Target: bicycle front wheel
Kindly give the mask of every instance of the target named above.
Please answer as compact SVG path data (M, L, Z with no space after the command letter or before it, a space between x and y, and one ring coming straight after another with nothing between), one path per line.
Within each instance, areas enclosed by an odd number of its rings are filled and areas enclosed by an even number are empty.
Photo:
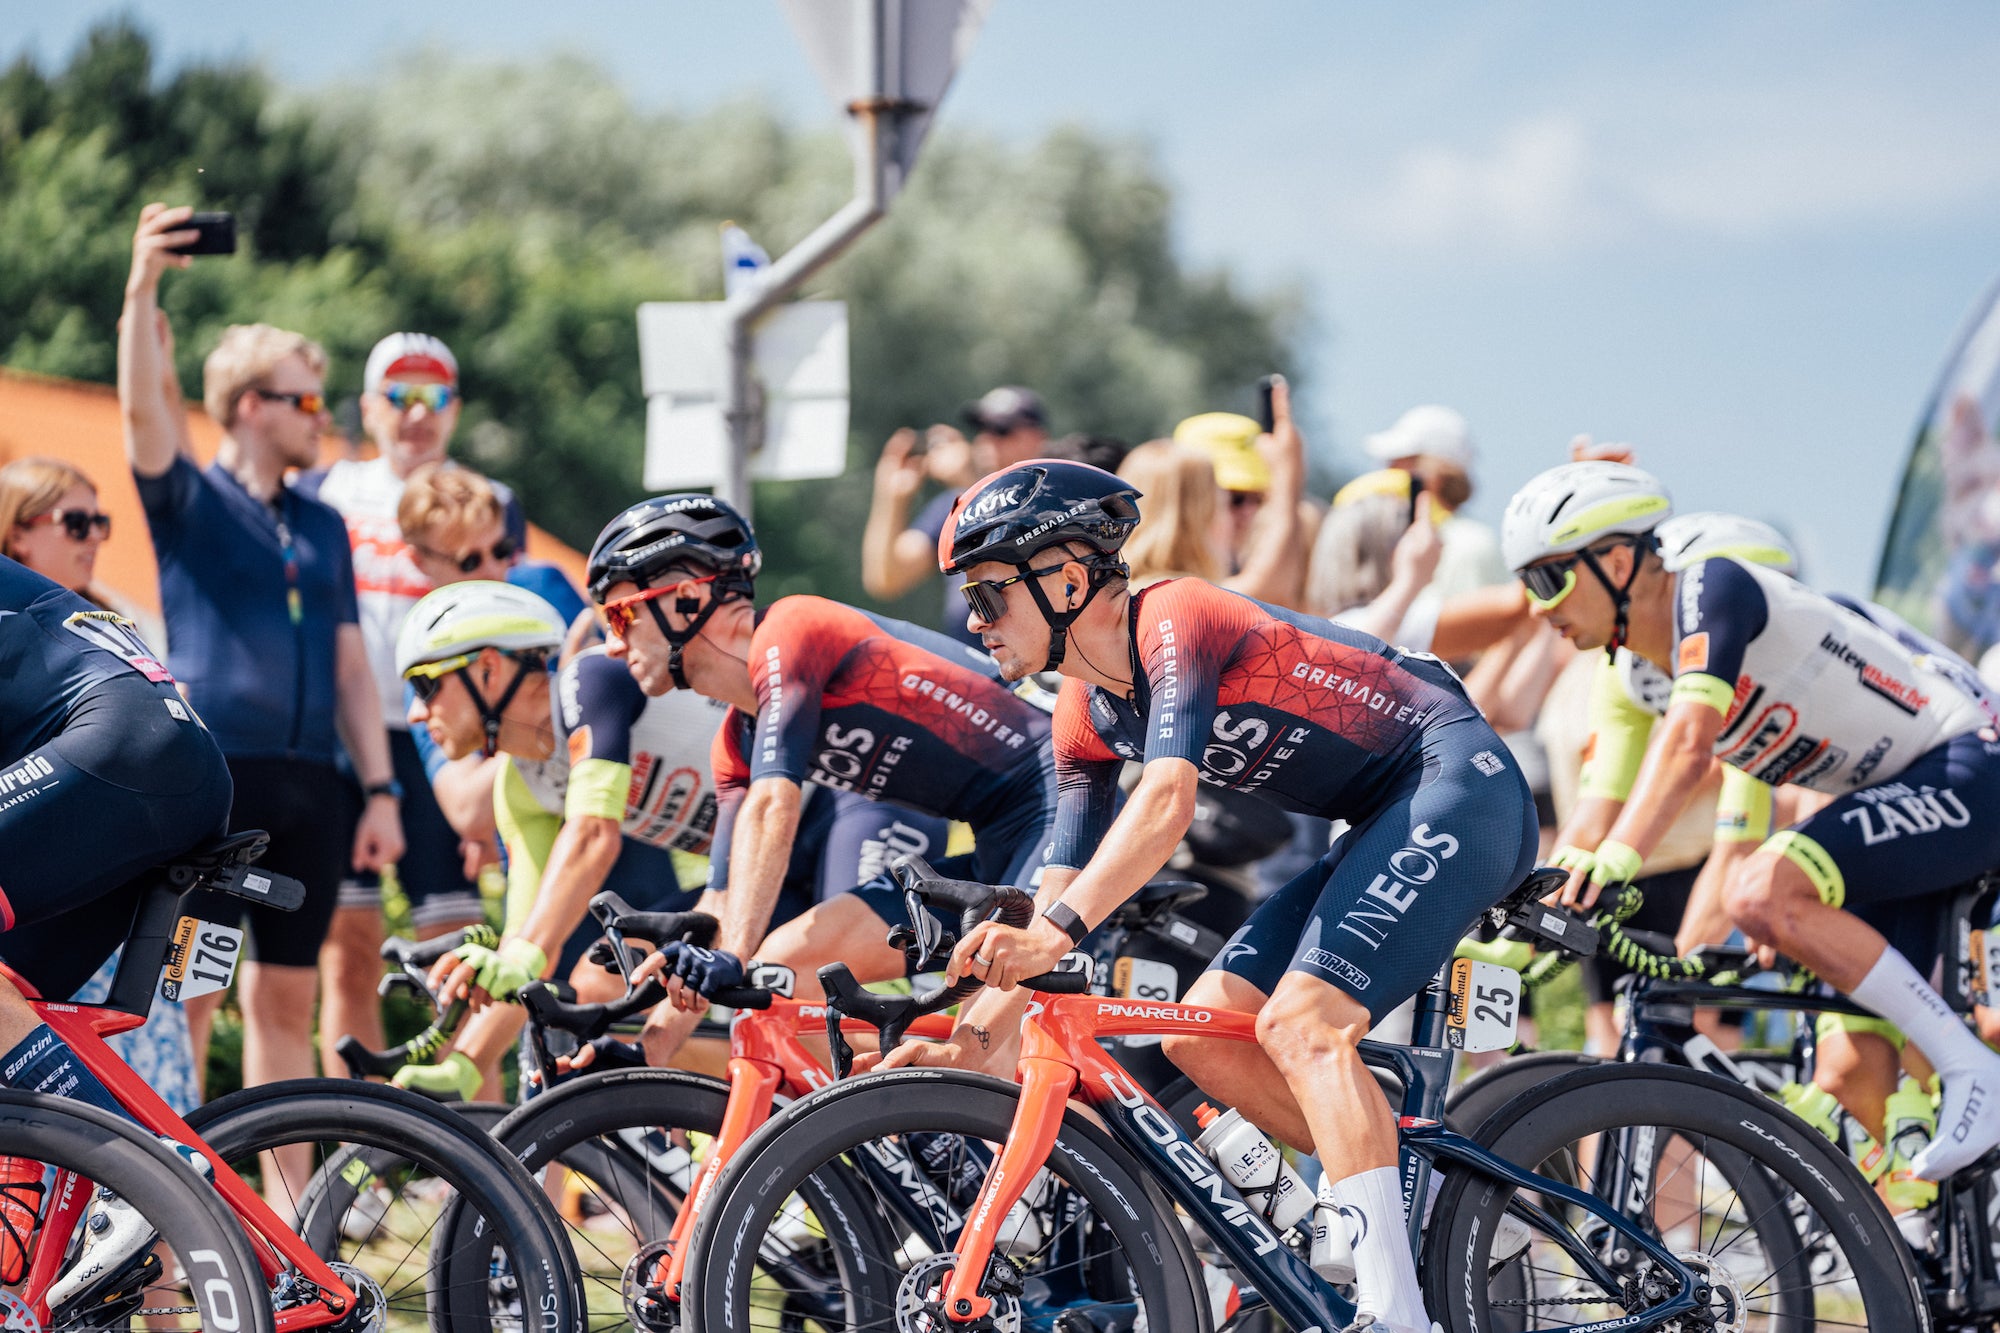
M396 1325L423 1324L457 1333L530 1333L581 1327L583 1306L574 1262L548 1200L524 1168L453 1112L403 1090L353 1080L305 1079L245 1089L201 1108L188 1119L210 1148L255 1185L321 1258L337 1262ZM461 1210L473 1223L458 1225ZM290 1169L275 1164L303 1159Z
M1929 1329L1929 1316L1906 1248L1870 1187L1820 1135L1767 1098L1705 1073L1659 1066L1608 1064L1563 1075L1506 1105L1482 1126L1479 1138L1497 1155L1608 1201L1625 1220L1659 1242L1696 1275L1702 1326L1766 1333L1835 1329ZM1431 1315L1462 1333L1556 1329L1644 1314L1680 1292L1673 1275L1600 1218L1551 1194L1526 1191L1450 1166L1436 1204L1422 1266Z
M798 1311L785 1305L770 1272L773 1241L791 1235L819 1235L850 1296L838 1319L816 1312L811 1324L829 1330L952 1328L940 1305L940 1287L992 1156L1008 1138L1020 1090L1012 1083L964 1071L913 1069L858 1078L823 1090L780 1113L745 1144L721 1175L695 1227L683 1301L690 1327L721 1333L801 1327ZM1001 1225L995 1260L980 1288L993 1301L996 1327L1103 1327L1202 1330L1210 1323L1191 1249L1170 1204L1122 1149L1072 1109L1041 1176ZM867 1204L861 1217L812 1205L815 1184L830 1198L858 1191Z
M45 1294L19 1285L0 1292L0 1325L9 1328L215 1330L219 1333L269 1333L274 1324L270 1296L240 1222L217 1193L189 1170L176 1154L129 1121L72 1100L0 1088L0 1155L40 1164L46 1170L67 1171L111 1190L156 1234L172 1257L165 1262L155 1246L142 1247L121 1270L110 1271L43 1325L30 1307ZM71 1238L46 1230L20 1232L18 1214L1 1224L10 1267L48 1246L60 1252ZM16 1186L16 1201L28 1204L28 1188ZM71 1256L66 1264L88 1262L88 1256ZM47 1221L47 1201L37 1212Z

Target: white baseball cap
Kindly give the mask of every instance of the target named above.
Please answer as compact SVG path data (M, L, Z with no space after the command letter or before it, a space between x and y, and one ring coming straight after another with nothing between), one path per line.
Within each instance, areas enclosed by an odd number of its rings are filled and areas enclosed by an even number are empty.
M1453 409L1438 405L1424 405L1408 409L1389 430L1367 436L1363 446L1370 456L1382 462L1419 455L1427 455L1449 460L1469 470L1474 453L1468 424L1463 416Z
M377 392L384 380L412 373L427 374L455 387L458 380L458 365L450 349L440 340L428 334L409 332L397 332L386 336L376 344L367 360L364 375L364 392Z

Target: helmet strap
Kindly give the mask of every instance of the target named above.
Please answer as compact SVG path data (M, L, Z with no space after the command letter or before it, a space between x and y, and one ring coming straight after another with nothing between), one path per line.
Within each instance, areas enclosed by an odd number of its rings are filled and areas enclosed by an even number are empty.
M1657 546L1651 534L1631 539L1633 558L1631 569L1622 583L1614 583L1588 548L1579 552L1582 561L1590 570L1611 597L1615 614L1613 632L1605 647L1607 658L1615 658L1617 652L1625 646L1629 634L1630 590L1638 575L1645 554Z
M1084 598L1077 606L1057 611L1041 588L1039 578L1030 577L1023 580L1051 631L1047 660L1037 671L1053 671L1059 669L1066 655L1068 629L1084 611L1110 578L1127 572L1127 568L1121 560L1100 560L1086 563L1088 573ZM1032 574L1031 562L1014 566L1024 574Z
M496 701L489 704L471 678L469 666L458 673L481 718L484 735L482 755L490 759L498 753L498 742L504 712L527 677L530 664L509 656L515 665L515 673Z
M712 585L711 596L707 603L698 607L695 599L687 597L676 598L676 614L691 617L685 630L676 631L671 628L656 598L645 603L658 629L669 645L668 667L676 688L684 690L692 688L685 672L683 654L685 647L696 639L709 619L728 602L752 596L751 588L738 579L730 579L726 584L722 578L716 578Z

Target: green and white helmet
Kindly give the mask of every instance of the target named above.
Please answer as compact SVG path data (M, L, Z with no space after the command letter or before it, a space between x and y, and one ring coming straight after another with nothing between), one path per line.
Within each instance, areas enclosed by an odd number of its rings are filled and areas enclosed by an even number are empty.
M527 650L553 650L560 647L567 628L557 610L543 598L524 589L498 581L476 580L451 584L428 593L408 614L398 637L394 664L400 677L442 675L466 665L482 649L490 647L509 653Z
M1757 520L1726 513L1707 511L1676 516L1659 525L1655 533L1666 569L1677 572L1703 560L1718 557L1733 557L1797 577L1801 563L1789 540L1775 528Z
M1511 498L1503 520L1501 541L1507 567L1517 572L1541 559L1581 551L1610 536L1643 536L1672 516L1672 501L1665 487L1649 473L1631 465L1607 461L1589 461L1564 464L1539 474Z

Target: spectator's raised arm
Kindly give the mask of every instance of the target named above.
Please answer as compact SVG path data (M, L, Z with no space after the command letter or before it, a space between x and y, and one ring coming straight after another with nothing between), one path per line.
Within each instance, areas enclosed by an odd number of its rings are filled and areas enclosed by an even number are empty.
M173 374L171 333L157 300L160 280L167 268L186 268L191 258L173 253L173 247L193 242L198 233L184 227L194 210L154 203L144 207L134 239L132 263L119 324L118 385L126 454L138 476L155 477L166 473L182 446L185 428L177 392L169 392L168 383Z
M910 507L927 474L924 455L913 452L919 437L915 431L904 427L890 437L877 464L871 506L863 536L862 583L871 596L887 600L899 597L936 572L936 546L921 532L910 527Z

